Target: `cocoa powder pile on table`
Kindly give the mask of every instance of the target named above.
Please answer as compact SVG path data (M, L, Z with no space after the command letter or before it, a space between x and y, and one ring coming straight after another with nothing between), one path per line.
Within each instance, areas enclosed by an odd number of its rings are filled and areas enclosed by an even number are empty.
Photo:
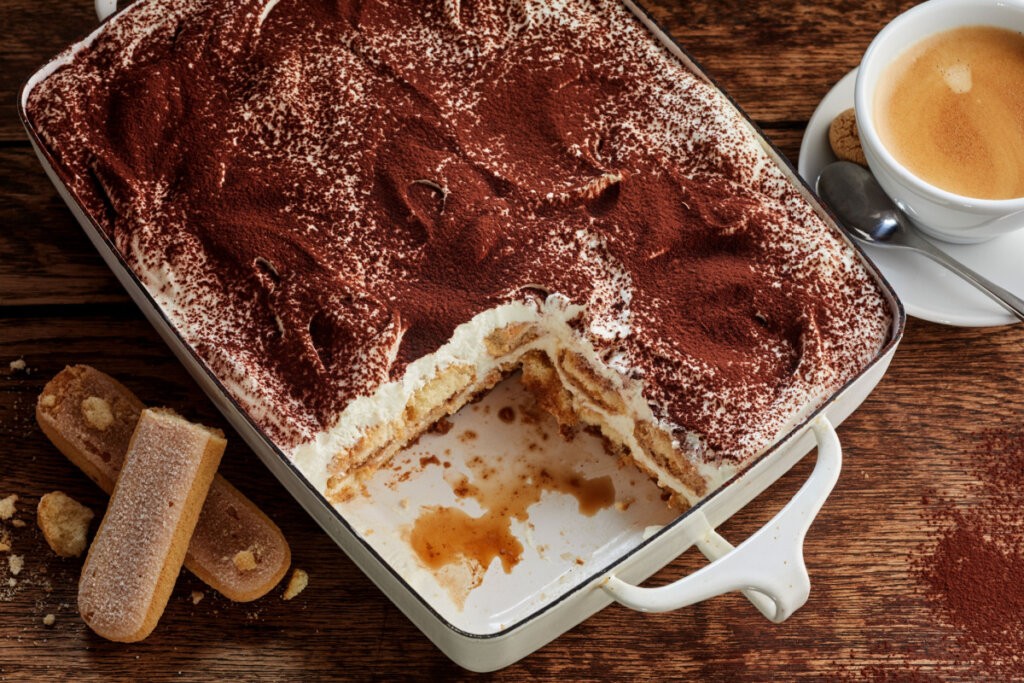
M865 632L866 655L876 661L856 665L835 661L835 680L883 683L932 683L938 681L1024 681L1024 431L982 431L964 438L961 454L951 464L961 463L975 482L951 497L926 493L921 496L921 512L928 539L910 551L906 557L913 589L896 597L888 607L910 623L922 624L922 617L935 633L922 650L922 641L904 639L892 630Z
M966 508L951 500L940 500L925 516L939 527L937 536L910 554L912 573L919 583L928 605L942 624L953 629L955 646L950 653L951 665L962 666L992 680L1019 680L1024 674L1024 433L985 432L973 438L975 454L972 470L978 481L971 492L979 502Z

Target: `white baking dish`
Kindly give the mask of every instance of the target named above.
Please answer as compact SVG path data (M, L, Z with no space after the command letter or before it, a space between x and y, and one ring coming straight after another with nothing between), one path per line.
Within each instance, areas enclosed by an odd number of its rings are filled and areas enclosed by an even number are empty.
M37 71L21 90L19 110L30 139L50 179L110 268L167 344L242 437L303 507L387 596L448 656L467 669L484 671L502 668L529 654L615 600L643 612L677 609L725 592L740 590L772 621L781 622L806 601L810 583L801 553L804 534L837 480L842 456L834 428L858 407L883 376L902 336L906 316L895 294L870 262L860 255L887 297L893 319L890 341L865 369L735 478L678 517L653 498L647 481L630 483L594 442L580 441L572 449L578 470L586 476L614 475L617 492L637 499L627 510L606 509L591 518L579 514L568 496L549 496L531 508L523 561L508 575L493 567L461 607L439 585L434 575L415 565L403 536L422 504L454 502L441 497L451 494L435 470L400 483L385 472L370 482L374 503L359 500L333 507L307 482L288 458L258 429L179 334L100 229L62 181L24 111L31 89L93 40L102 27ZM818 458L813 473L793 499L763 528L734 549L713 530L779 478L817 444ZM449 437L426 437L416 448L418 454L450 452L453 469L461 468L472 449L458 446L457 435L472 426L486 440L473 448L516 450L519 436L501 433L487 410L487 401L514 401L515 386L503 384L478 408L463 409ZM707 567L670 585L651 589L636 586L694 544L713 561ZM711 83L701 68L632 0L623 2L683 64ZM834 230L839 229L789 165L758 131L767 152ZM112 0L95 0L102 20L115 10ZM411 468L416 457L404 456Z

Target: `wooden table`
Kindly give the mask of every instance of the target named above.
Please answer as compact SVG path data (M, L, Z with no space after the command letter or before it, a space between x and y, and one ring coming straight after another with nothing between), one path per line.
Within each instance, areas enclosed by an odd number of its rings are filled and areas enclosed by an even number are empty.
M236 437L221 470L280 524L292 544L295 565L310 572L310 586L297 600L282 602L279 589L253 604L233 604L205 590L206 599L194 606L189 593L206 588L188 572L183 573L154 636L135 646L106 642L90 633L74 607L80 560L61 560L49 551L34 523L34 509L40 495L59 488L101 512L104 497L51 446L33 422L33 403L45 381L68 363L88 363L116 374L147 401L181 407L209 422L224 423L106 270L42 172L15 115L17 87L39 64L96 24L89 0L0 0L0 60L0 496L17 492L26 528L12 530L15 552L26 557L16 588L9 588L6 560L0 566L0 675L8 678L129 676L312 678L472 678L437 651L314 524ZM966 467L971 451L962 438L984 428L1019 424L1024 410L1024 326L984 330L956 329L912 320L890 371L872 396L840 429L846 460L840 482L808 536L806 554L813 587L808 604L782 625L769 624L738 594L672 613L647 616L613 605L532 656L493 676L499 679L601 680L695 678L735 681L832 676L853 679L929 673L941 679L972 678L972 669L948 666L948 630L926 609L908 566L907 552L928 538L927 491L962 491L972 481ZM791 159L795 159L804 127L816 104L834 82L855 65L874 33L912 2L835 0L825 3L660 0L649 3L655 16L701 61ZM721 530L736 541L766 521L800 485L814 460L808 459ZM659 574L655 584L691 571L703 562L689 553ZM23 356L32 374L7 373L7 362ZM52 629L42 623L48 613L57 615Z

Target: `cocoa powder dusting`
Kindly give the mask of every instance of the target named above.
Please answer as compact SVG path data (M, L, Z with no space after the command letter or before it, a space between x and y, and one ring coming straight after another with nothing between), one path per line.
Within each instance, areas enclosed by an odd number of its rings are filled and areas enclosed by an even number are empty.
M543 308L547 292L586 307L574 328L627 377L641 380L656 418L672 426L681 444L690 433L701 435L698 458L740 460L758 451L811 396L828 395L870 360L888 335L889 316L876 285L764 153L753 133L723 97L673 59L617 0L571 0L558 4L483 1L462 4L458 22L422 0L368 3L351 0L142 0L117 16L92 44L33 90L26 110L61 174L206 363L275 440L291 448L331 425L349 402L401 377L409 363L443 346L458 325L493 307L516 301Z

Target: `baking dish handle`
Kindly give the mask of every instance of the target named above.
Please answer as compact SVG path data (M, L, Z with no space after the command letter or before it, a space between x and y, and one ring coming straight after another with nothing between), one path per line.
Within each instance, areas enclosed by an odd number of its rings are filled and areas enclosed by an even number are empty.
M116 12L117 8L117 0L94 0L96 14L100 22L104 21L110 16Z
M811 422L810 427L816 437L818 449L816 465L811 475L794 497L763 527L735 549L709 526L697 545L712 562L696 572L669 585L653 588L646 588L630 584L614 576L607 577L600 587L619 603L636 610L654 612L674 610L735 590L741 590L769 620L779 624L805 603L809 595L810 583L803 556L803 542L808 529L838 479L842 460L840 443L834 428L822 414Z

